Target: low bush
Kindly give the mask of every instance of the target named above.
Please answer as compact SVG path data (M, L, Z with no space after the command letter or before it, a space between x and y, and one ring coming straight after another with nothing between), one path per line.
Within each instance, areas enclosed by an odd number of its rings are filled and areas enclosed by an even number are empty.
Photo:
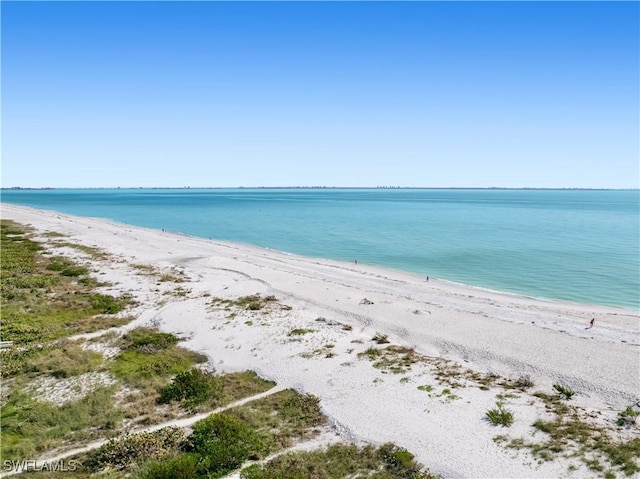
M160 461L156 460L152 460L144 464L136 476L139 479L192 479L204 476L200 472L202 468L200 466L202 458L196 454L182 453L175 457Z
M114 439L89 454L85 465L94 472L107 468L124 469L132 464L144 462L148 460L163 460L177 454L185 436L184 430L176 427L167 427L156 431L129 435Z
M126 295L118 298L108 295L97 293L89 294L89 301L96 314L116 314L122 311L131 301L131 297Z
M153 354L171 347L177 344L180 340L175 336L168 333L162 333L155 329L146 327L138 327L128 332L121 340L122 349L132 351L136 351L148 354Z
M392 444L386 444L377 449L370 445L360 448L351 444L334 444L325 449L310 451L300 451L287 453L272 460L265 464L255 464L242 470L241 479L272 479L295 478L333 479L349 477L366 477L384 479L435 479L428 472L422 471L420 465L415 462L411 453Z
M160 390L160 396L158 400L161 403L168 403L174 401L178 401L188 408L192 408L214 398L221 396L223 391L223 379L213 374L197 369L192 369L178 374L171 383Z
M62 276L73 277L77 277L87 275L88 271L86 267L80 266L75 264L74 262L67 258L61 257L56 257L51 259L50 263L47 266L47 270L59 272Z
M266 447L259 435L254 432L250 426L238 418L224 414L216 414L196 423L193 428L193 433L187 440L185 450L198 455L202 458L199 464L200 473L206 472L211 476L218 477L232 471L249 459L259 459L266 451Z

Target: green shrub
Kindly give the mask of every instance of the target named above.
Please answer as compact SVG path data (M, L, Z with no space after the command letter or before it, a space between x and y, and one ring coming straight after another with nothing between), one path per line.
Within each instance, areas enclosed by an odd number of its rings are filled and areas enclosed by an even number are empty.
M168 403L174 401L181 401L187 408L192 408L214 397L221 397L223 388L223 379L212 374L198 369L192 369L178 374L173 380L172 383L161 389L158 402L163 403Z
M98 293L89 294L89 302L96 313L107 314L115 314L125 309L125 308L131 301L131 297L127 296L122 296L118 298L108 295Z
M193 428L193 434L188 438L186 448L187 452L195 453L201 457L200 466L210 474L218 477L234 470L244 463L247 459L258 459L265 450L265 445L259 436L243 421L225 414L216 414L196 423Z
M325 449L290 452L277 457L265 464L255 464L241 470L241 479L303 479L364 478L389 479L436 479L427 472L422 472L420 466L413 459L413 455L407 451L391 444L386 444L378 448L368 445L361 448L351 444L334 444Z
M67 258L61 257L51 258L51 262L47 266L47 270L52 271L59 272L62 276L71 277L77 277L87 275L88 271L86 267L76 265L74 262Z
M139 473L136 477L140 479L193 479L198 477L202 477L200 464L202 459L198 454L181 453L176 457L160 461L155 460L150 461L144 464Z
M512 426L513 420L513 413L505 408L501 404L496 408L492 409L486 412L486 416L491 423L495 425L500 425L504 427Z
M185 435L184 430L176 427L167 427L156 431L130 435L114 439L89 454L85 465L94 472L107 468L113 468L121 470L135 463L142 463L148 460L162 460L177 454Z
M138 327L128 332L122 339L121 343L124 350L133 351L149 354L153 354L171 347L177 344L180 340L175 336L168 333L164 333L152 328L144 327Z
M391 443L387 443L380 447L379 453L385 464L387 469L397 472L417 472L420 470L420 466L414 461L414 455L405 449L397 446Z
M28 371L30 362L34 356L37 356L43 352L43 348L39 347L23 348L13 347L9 349L0 350L0 377L5 378L11 377Z

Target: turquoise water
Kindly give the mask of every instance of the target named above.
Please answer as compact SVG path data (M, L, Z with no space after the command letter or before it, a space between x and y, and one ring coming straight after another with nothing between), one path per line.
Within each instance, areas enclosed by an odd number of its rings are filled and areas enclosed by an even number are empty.
M4 190L1 201L85 216L101 217L142 226L179 232L202 237L248 243L304 255L373 264L485 287L543 297L640 309L640 256L639 191L525 190L304 189L116 189L106 190Z

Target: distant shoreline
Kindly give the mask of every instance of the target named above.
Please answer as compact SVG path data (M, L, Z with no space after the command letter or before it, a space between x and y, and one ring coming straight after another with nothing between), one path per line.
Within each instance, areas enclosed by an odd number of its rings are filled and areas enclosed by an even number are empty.
M640 191L640 188L594 188L572 187L455 187L429 187L391 186L278 186L185 186L181 187L175 186L141 186L137 187L131 186L114 186L112 187L0 187L0 191L39 191L62 190L138 190L142 189L155 190L214 190L243 189L278 190L287 189L310 190L336 189L341 190L497 190L530 191Z

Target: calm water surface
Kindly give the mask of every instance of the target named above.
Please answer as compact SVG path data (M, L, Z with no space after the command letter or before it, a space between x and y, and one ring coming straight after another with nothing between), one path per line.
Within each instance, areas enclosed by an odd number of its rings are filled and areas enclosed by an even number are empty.
M135 189L85 190L4 190L1 201L85 216L100 217L141 226L176 231L196 236L247 243L309 256L368 263L485 287L543 297L620 306L636 310L640 309L640 216L638 191L516 190L296 189Z

